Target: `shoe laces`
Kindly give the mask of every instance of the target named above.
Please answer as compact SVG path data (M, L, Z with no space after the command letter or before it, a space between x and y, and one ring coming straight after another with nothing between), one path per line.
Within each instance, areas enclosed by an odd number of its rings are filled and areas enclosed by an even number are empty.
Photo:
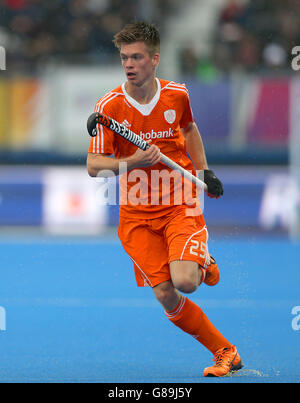
M213 359L214 362L215 360L215 366L222 366L225 364L229 364L231 360L230 357L225 354L231 350L228 348L222 348L216 352L215 356Z

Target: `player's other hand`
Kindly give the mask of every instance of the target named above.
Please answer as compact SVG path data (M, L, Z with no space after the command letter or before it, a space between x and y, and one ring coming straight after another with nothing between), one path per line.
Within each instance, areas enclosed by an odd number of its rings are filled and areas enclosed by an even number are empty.
M218 198L223 195L224 192L222 182L217 178L212 170L204 170L204 181L207 186L207 195L212 198Z
M151 145L148 149L144 151L140 149L138 149L132 157L131 156L135 168L140 167L147 167L152 166L156 164L160 161L161 156L160 155L160 148L155 145Z

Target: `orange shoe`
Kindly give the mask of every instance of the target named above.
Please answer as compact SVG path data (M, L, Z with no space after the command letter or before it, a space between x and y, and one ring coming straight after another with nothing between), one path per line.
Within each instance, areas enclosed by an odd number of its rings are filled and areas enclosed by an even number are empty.
M212 366L204 369L204 376L209 377L220 377L225 375L231 372L240 370L243 366L241 359L237 351L236 347L232 344L231 348L222 348L217 351L214 357L215 364Z
M219 269L214 258L212 256L210 257L211 261L210 264L207 268L205 274L204 283L210 286L214 286L215 285L219 282L220 276Z

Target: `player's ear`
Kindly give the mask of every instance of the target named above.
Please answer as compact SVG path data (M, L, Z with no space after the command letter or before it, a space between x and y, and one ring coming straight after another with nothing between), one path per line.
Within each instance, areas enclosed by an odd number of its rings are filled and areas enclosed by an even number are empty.
M160 54L158 53L154 53L153 57L152 55L152 59L153 67L157 68L156 67L158 66L160 58Z

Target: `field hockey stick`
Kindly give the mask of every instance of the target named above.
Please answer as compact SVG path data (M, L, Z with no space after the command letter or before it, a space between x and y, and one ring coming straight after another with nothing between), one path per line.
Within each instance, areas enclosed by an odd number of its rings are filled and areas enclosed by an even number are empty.
M118 134L128 141L135 145L139 148L144 151L150 147L150 144L143 139L124 125L109 117L105 115L98 112L94 112L96 113L91 114L87 122L87 130L91 137L97 136L97 124L100 124ZM197 177L192 174L186 170L162 153L161 154L161 159L160 161L172 169L180 172L183 176L189 180L199 188L207 191L207 185Z

